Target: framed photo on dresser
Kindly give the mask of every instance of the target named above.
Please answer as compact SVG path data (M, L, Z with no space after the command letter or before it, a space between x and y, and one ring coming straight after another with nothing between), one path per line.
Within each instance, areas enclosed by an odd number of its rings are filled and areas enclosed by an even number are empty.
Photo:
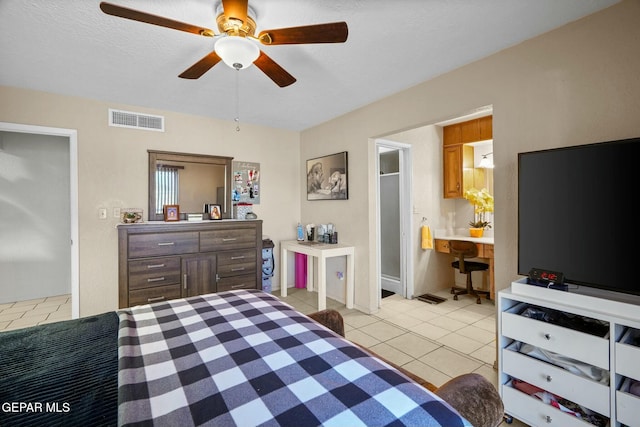
M179 221L180 218L179 205L164 205L163 207L164 217L164 221L168 222L175 221Z

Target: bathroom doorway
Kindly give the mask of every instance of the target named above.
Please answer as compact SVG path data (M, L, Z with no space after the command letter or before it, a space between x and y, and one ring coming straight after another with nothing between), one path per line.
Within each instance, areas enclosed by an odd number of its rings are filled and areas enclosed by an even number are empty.
M409 145L392 141L376 140L376 147L377 158L376 171L378 178L377 194L378 216L378 279L379 307L382 299L388 295L397 294L405 298L412 293L412 270L410 253L411 217L411 188L410 159L411 153Z

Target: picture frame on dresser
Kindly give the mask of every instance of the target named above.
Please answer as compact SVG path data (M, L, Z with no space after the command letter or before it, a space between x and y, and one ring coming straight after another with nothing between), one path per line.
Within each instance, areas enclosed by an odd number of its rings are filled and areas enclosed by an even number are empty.
M180 212L179 205L164 205L163 207L164 217L164 221L167 222L179 221L180 217Z
M211 220L220 220L222 219L221 212L222 212L221 205L217 204L209 204L209 215Z

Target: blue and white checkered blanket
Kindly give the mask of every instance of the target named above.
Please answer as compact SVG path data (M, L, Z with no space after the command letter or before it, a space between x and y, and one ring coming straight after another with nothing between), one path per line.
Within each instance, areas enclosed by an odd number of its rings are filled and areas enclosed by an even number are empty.
M387 425L434 426L471 426L446 403L396 370L269 294L252 289L199 296L142 306L120 311L118 392L119 396L118 421L121 426L145 425L170 426L210 425L215 426L383 426Z

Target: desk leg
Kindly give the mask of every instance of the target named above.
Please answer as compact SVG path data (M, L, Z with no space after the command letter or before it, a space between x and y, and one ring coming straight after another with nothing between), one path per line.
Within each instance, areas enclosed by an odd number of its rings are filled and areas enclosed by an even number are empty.
M313 291L314 289L314 259L315 257L311 255L306 255L307 261L307 284L306 282L307 291Z
M354 304L354 254L349 254L346 258L347 279L346 292L346 308L351 309L353 308Z
M318 278L317 284L318 300L318 310L320 311L326 309L326 258L322 255L317 258L318 266L317 276Z
M496 301L495 296L495 292L494 283L495 279L494 266L494 259L493 257L489 259L489 276L490 285L489 283L490 294L490 298L492 301Z
M280 278L280 289L282 298L287 296L287 264L288 252L285 248L281 248L281 254L280 259L281 257L280 265L281 263Z

